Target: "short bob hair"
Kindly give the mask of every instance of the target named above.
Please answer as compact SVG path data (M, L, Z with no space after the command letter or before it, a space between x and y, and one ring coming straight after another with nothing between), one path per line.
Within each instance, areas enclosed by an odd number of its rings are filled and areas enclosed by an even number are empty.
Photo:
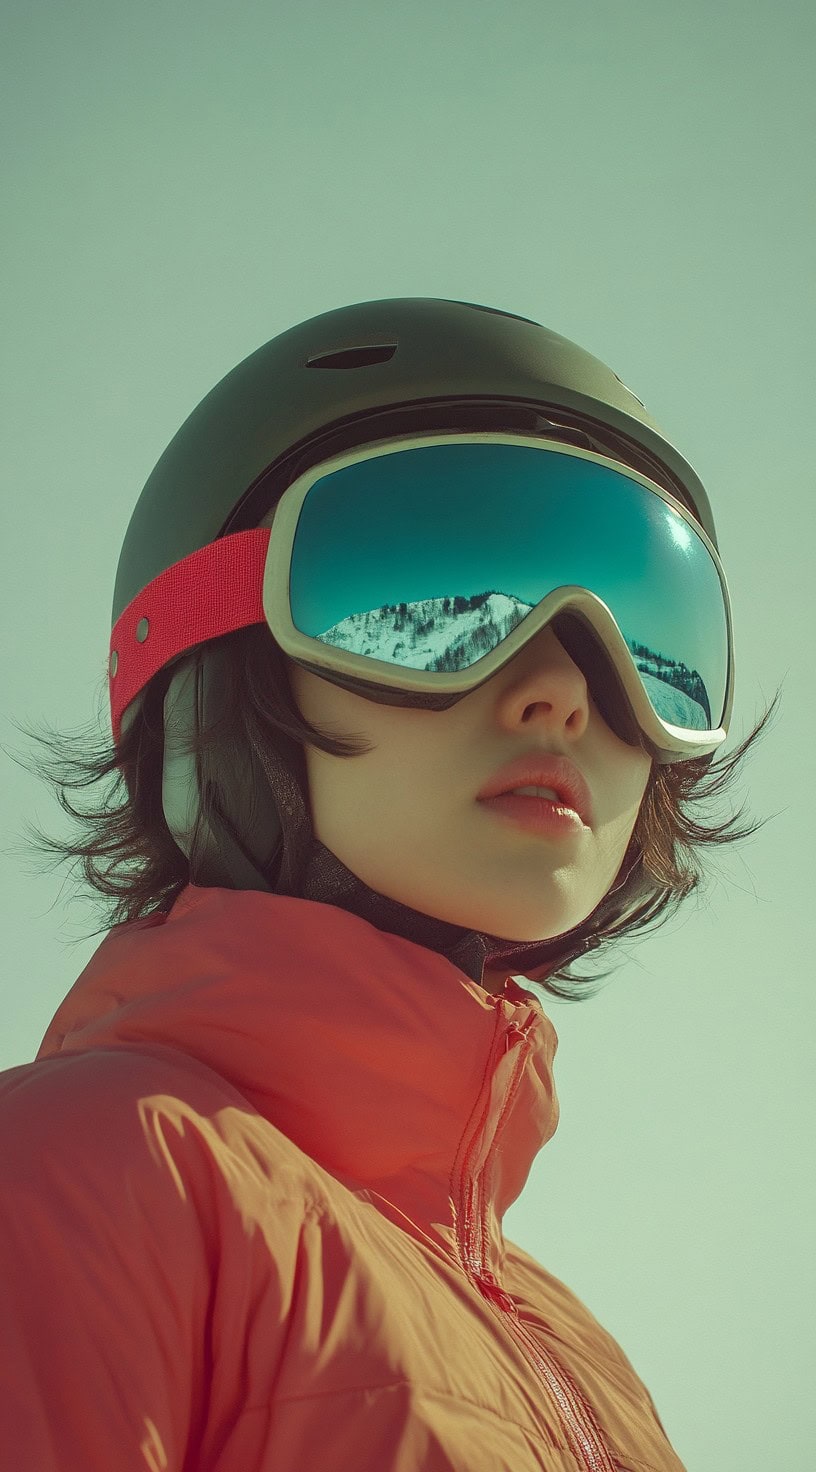
M9 752L12 759L54 788L62 809L82 826L74 841L49 836L31 824L26 827L27 846L56 856L50 868L70 860L81 862L84 886L105 898L103 923L89 935L159 912L167 913L190 879L188 860L175 843L165 821L161 798L163 747L162 705L169 674L149 686L141 713L117 746L88 727L71 736L53 731L44 735L13 721L17 729L51 751L50 759L23 761ZM743 757L766 726L779 701L779 691L762 719L729 758L713 764L710 756L665 766L654 762L627 854L638 859L637 908L605 924L601 916L584 950L604 949L633 931L664 923L703 878L696 854L705 846L732 843L752 835L767 819L740 830L735 826L743 811L719 824L698 821L700 807L727 787ZM361 737L337 738L304 719L292 695L285 657L266 627L258 623L222 637L233 657L228 660L231 684L224 705L228 730L220 723L217 737L242 751L249 742L258 753L272 746L279 755L299 749L298 778L307 792L304 748L307 743L332 756L351 758L372 749ZM586 1000L598 989L587 984L605 979L611 972L586 978L573 972L574 961L554 969L540 985L553 996L570 1001ZM292 893L293 850L284 825L282 848L273 887L280 893ZM72 805L65 790L90 788L108 777L113 781L84 812ZM205 772L212 731L201 730L194 748ZM655 748L641 735L642 748L655 756ZM204 784L203 810L207 814L209 784ZM107 698L107 676L99 705Z

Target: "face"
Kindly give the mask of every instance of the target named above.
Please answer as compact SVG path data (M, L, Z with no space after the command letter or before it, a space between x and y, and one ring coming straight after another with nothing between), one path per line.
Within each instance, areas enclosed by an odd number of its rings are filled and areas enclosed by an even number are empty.
M316 837L371 889L435 918L517 942L555 937L586 919L614 883L632 833L651 770L650 755L619 740L600 715L582 673L551 630L546 627L498 674L444 712L380 705L336 686L286 660L294 697L303 716L338 736L363 735L375 749L350 760L305 747L312 821ZM591 791L593 813L591 825L557 837L531 833L500 818L476 800L486 781L510 760L533 749L566 757L578 767ZM484 973L487 990L501 990L507 973Z

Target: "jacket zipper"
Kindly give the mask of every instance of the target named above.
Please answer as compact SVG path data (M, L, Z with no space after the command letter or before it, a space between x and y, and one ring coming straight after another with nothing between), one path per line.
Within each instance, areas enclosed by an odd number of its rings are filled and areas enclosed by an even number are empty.
M477 1180L468 1174L468 1161L478 1141L478 1129L474 1134L464 1161L461 1211L463 1259L469 1276L485 1299L497 1310L503 1323L523 1350L557 1406L570 1449L583 1472L618 1472L606 1445L603 1433L592 1409L573 1379L553 1354L539 1346L519 1319L516 1305L486 1266L483 1245L485 1235L482 1218L482 1201L480 1185L500 1135L501 1120L496 1135ZM523 1043L506 1097L502 1118L506 1115L516 1093L530 1049L528 1034L516 1022L512 1022L504 1039L504 1052L508 1051L519 1042Z

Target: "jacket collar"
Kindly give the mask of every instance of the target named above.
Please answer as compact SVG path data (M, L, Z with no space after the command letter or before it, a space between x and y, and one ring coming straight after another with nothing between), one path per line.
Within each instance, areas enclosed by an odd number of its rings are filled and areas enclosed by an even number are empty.
M208 1065L315 1162L359 1196L374 1200L452 1245L464 1146L467 1153L466 1175L479 1175L484 1216L497 1257L502 1259L501 1217L523 1189L535 1156L556 1130L559 1109L551 1070L558 1039L537 998L507 977L504 993L494 996L435 951L385 931L336 906L273 894L187 885L169 913L118 926L109 932L57 1010L36 1057L110 1047L169 1046ZM516 1065L522 1040L524 1067Z

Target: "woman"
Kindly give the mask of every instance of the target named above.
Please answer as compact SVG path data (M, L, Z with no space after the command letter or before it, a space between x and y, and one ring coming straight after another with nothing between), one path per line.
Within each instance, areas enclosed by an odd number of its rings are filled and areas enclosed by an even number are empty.
M590 994L571 964L653 920L697 885L692 847L748 835L693 822L690 808L721 789L764 721L708 785L703 781L727 735L735 685L730 604L707 496L696 475L613 372L580 348L532 321L468 303L401 298L341 308L285 331L232 370L188 418L150 476L132 517L118 566L108 671L113 745L76 764L83 784L115 773L125 800L77 816L95 829L87 843L46 845L83 860L87 881L116 902L107 936L53 1018L35 1061L0 1075L0 1134L5 1201L0 1237L4 1332L0 1392L9 1465L19 1469L213 1469L546 1469L681 1468L648 1391L624 1353L575 1295L503 1234L502 1220L559 1120L552 1068L558 1038L529 983L571 1000Z

